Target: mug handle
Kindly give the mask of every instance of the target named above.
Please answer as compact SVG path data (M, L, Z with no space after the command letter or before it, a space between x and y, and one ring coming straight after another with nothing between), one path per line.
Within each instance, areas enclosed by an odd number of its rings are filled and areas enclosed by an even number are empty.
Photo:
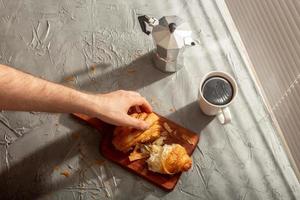
M220 121L221 125L222 123L223 125L228 123L231 122L231 115L230 111L228 107L224 107L226 108L222 108L219 112L217 116L219 121Z

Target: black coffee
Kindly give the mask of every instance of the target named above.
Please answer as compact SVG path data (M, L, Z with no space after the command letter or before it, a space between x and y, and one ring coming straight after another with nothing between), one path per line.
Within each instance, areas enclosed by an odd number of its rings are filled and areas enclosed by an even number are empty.
M215 77L208 78L204 83L202 87L202 93L205 99L209 102L216 105L224 105L230 102L233 96L233 89L231 84L229 81L222 77L215 76Z

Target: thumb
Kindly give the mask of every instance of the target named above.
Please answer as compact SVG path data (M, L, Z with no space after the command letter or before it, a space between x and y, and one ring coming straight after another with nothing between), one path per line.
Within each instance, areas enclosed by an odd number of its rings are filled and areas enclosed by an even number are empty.
M128 126L141 130L145 130L149 128L149 126L145 121L137 119L128 115L125 115L123 119L123 121L124 125Z

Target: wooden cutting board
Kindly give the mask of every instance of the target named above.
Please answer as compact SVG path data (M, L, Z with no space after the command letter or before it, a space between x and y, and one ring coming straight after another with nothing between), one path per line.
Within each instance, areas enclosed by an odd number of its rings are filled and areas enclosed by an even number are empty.
M149 171L146 164L145 159L130 162L128 156L130 154L126 153L126 154L115 149L112 143L113 129L114 131L115 126L109 125L96 118L92 118L88 116L81 114L74 114L74 116L80 119L86 121L90 125L100 131L103 135L100 145L100 152L108 159L116 163L126 169L140 176L158 186L164 189L169 191L173 190L181 175L180 173L173 175L166 175L153 172ZM166 122L172 130L176 130L174 134L170 134L164 142L168 144L176 143L182 145L186 149L188 154L191 155L195 149L199 140L199 135L159 115L158 115L162 123Z

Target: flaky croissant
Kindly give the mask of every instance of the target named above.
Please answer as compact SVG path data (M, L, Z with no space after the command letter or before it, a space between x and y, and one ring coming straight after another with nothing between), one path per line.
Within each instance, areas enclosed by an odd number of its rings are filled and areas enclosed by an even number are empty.
M191 168L192 162L192 161L190 157L187 153L185 148L182 146L178 144L174 144L170 145L166 144L162 146L157 145L153 145L151 146L150 157L147 159L148 169L154 172L156 172L164 174L174 174L179 172L186 171Z
M137 130L133 128L127 127L116 127L114 132L114 136L112 142L116 149L123 152L127 152L132 149L132 148L138 144L154 141L156 139L160 137L160 135L162 128L159 122L159 118L156 114L152 113L148 114L149 113L135 113L131 115L131 116L144 121L149 124L149 129L148 129L144 131Z

